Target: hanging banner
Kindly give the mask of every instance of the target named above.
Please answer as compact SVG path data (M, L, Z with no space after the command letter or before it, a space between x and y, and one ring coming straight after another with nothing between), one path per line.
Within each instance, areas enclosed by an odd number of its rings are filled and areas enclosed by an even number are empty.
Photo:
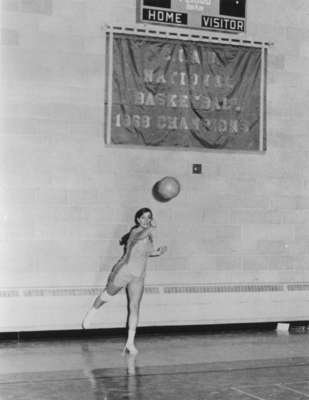
M113 83L111 121L111 143L116 144L129 144L149 146L171 146L227 149L260 150L260 113L261 49L238 46L153 38L146 38L128 35L118 34L114 36L113 51Z

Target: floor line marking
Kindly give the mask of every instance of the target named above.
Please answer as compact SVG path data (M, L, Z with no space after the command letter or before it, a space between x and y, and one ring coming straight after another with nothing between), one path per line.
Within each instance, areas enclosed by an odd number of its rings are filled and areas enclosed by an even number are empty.
M305 393L289 387L289 386L284 385L286 384L279 384L276 386L279 386L283 388L298 394L300 394L308 398L309 398L309 395Z
M259 400L265 400L267 399L257 396L253 395L237 388L233 387L230 389L232 389L239 392L240 393L252 398L252 399Z
M246 384L248 385L242 384L238 386L245 389L248 388L258 388L268 386L285 385L291 385L295 384L308 383L309 385L309 381L307 379L305 380L301 380L289 381L282 383L283 382L264 384L266 383L256 384Z

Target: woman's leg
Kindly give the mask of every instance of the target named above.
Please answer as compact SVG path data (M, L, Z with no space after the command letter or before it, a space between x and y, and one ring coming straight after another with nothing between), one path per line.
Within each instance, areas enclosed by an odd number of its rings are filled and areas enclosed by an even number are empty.
M127 287L129 302L129 316L128 325L129 325L127 342L125 347L130 353L134 354L138 353L134 343L135 338L136 330L138 323L139 316L140 304L144 289L144 279L134 279L129 283Z
M102 305L111 300L112 296L118 292L121 288L116 288L118 289L114 291L110 290L109 286L106 287L96 298L92 306L88 312L86 314L82 322L82 328L84 329L88 329L90 325L93 318L97 311Z

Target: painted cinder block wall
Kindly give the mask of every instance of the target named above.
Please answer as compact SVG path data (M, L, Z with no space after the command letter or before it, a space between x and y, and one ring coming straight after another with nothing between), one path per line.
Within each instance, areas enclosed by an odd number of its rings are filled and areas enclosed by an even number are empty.
M152 207L158 223L157 244L167 244L169 251L164 257L150 260L141 317L141 325L242 322L309 319L309 137L308 133L309 73L309 2L302 0L247 0L247 33L241 36L249 39L275 42L268 54L267 88L267 151L263 153L122 147L105 146L103 126L103 69L105 61L103 25L135 25L135 0L2 0L1 5L1 81L2 87L0 183L0 331L55 329L78 329L83 315L113 264L122 253L117 240L132 226L135 211L142 206ZM177 176L183 186L180 195L170 203L159 203L151 196L152 185L165 175ZM97 318L93 327L124 326L126 317L125 297L122 293ZM192 163L202 163L203 175L192 175Z

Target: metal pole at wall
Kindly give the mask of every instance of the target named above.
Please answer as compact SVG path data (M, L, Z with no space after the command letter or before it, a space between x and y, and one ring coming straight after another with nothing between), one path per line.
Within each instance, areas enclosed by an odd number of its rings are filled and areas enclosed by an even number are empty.
M112 112L112 95L113 73L113 41L114 39L113 30L109 30L109 34L108 53L108 65L107 78L108 82L107 83L108 87L107 98L107 119L106 136L106 140L107 144L111 144L111 134Z
M266 49L264 45L263 45L261 49L261 69L260 90L260 111L259 132L259 150L263 152L264 144L264 128L265 130L264 121L264 106L266 93L265 92L265 55Z

